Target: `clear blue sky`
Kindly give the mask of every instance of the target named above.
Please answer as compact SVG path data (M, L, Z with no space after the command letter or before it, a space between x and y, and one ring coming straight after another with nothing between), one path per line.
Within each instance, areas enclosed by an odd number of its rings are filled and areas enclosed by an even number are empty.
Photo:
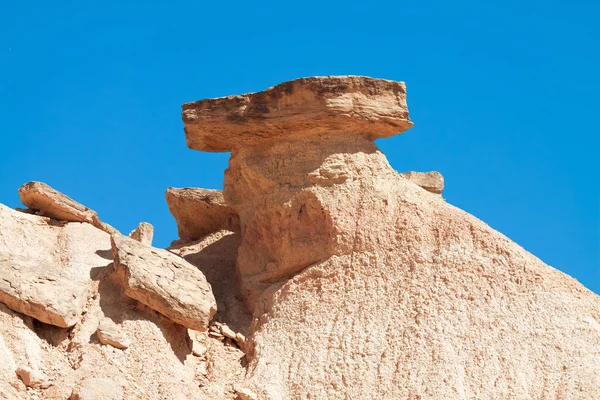
M600 89L600 7L596 1L412 1L366 2L143 1L3 2L0 8L0 202L13 207L20 206L16 188L30 180L43 181L99 212L102 219L128 234L141 220L155 225L155 245L166 246L177 237L176 225L163 200L167 186L221 188L228 155L202 153L186 149L179 105L199 99L260 90L283 81L304 76L354 74L406 81L409 107L415 127L404 134L377 142L397 171L439 170L446 178L445 198L451 203L479 217L551 265L571 275L600 294L599 249L599 176L598 117Z

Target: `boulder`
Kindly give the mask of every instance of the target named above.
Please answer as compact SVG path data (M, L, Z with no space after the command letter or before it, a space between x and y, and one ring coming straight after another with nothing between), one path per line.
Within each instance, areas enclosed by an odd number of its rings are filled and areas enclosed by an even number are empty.
M141 222L136 229L132 231L128 236L141 243L146 244L151 246L152 244L154 229L152 225L146 222Z
M216 303L210 285L203 274L195 267L180 257L166 250L153 248L142 244L130 238L114 234L111 238L115 267L118 278L124 287L124 294L157 311L179 324L191 329L202 331L207 330L208 324L216 312Z
M96 378L89 378L85 379L73 389L72 393L68 400L121 400L124 398L122 390L120 386L110 379Z
M225 201L241 218L241 239L236 266L243 298L254 316L245 347L249 369L242 387L251 388L259 399L294 398L417 398L440 399L488 398L600 398L600 298L571 278L545 264L479 220L428 193L393 170L372 140L397 134L410 127L403 84L357 77L299 79L253 94L205 100L182 105L187 143L191 149L210 151L232 151L223 191Z
M86 222L110 234L118 233L118 231L109 225L100 220L97 213L44 183L32 181L23 185L19 189L19 194L22 203L31 209L37 211L39 215L62 221L77 222Z
M171 187L166 190L166 200L170 211L177 222L180 239L187 241L192 241L200 239L208 234L222 230L239 231L239 218L232 208L226 205L224 201L222 192L218 190L195 188L175 188Z
M51 264L29 259L21 256L0 252L0 301L13 310L32 317L45 323L65 328L75 325L80 319L83 307L87 299L88 287L68 279L57 267Z
M112 346L119 349L126 349L131 345L131 341L127 335L122 332L119 328L112 320L108 318L103 318L100 322L96 333L99 341L103 344Z
M399 174L404 178L430 192L437 194L441 194L444 188L444 180L443 175L436 171L432 171L430 172L411 172L403 173Z

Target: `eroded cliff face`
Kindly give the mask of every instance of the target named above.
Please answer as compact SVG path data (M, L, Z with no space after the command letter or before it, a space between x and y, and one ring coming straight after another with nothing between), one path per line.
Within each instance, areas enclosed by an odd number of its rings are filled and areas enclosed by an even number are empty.
M361 77L317 77L296 80L256 93L184 104L183 115L188 146L199 151L232 151L222 192L195 188L167 189L167 203L179 226L180 238L166 250L151 248L152 226L143 223L127 239L99 219L98 214L40 182L24 185L21 191L30 210L21 213L0 205L0 271L9 271L0 280L0 321L0 397L33 399L149 398L168 399L494 399L600 399L600 298L571 278L549 266L479 220L447 203L441 195L445 183L440 173L397 173L372 141L410 128L404 83Z

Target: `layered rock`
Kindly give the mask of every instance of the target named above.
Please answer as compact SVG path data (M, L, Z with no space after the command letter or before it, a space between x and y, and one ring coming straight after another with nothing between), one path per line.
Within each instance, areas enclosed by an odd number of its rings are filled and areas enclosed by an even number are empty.
M46 263L29 259L16 255L0 252L0 301L13 310L32 317L49 324L65 328L75 325L79 320L85 303L87 299L88 287L67 278L56 266Z
M177 222L179 236L182 241L194 241L200 239L209 234L222 230L239 231L239 218L233 209L225 204L222 192L218 190L195 188L174 188L172 187L167 190L165 195L168 206L171 213Z
M328 77L297 80L258 93L195 102L182 106L188 147L199 150L232 152L224 184L224 199L240 216L242 236L236 265L244 299L255 315L246 347L249 364L245 387L262 399L305 398L416 398L443 399L482 398L600 398L600 298L572 279L545 264L479 220L450 205L395 172L373 142L374 138L390 136L410 127L403 84L356 77Z
M39 215L48 217L58 220L72 222L86 222L110 234L119 233L116 229L105 223L100 220L96 212L70 198L64 194L59 192L42 182L34 182L23 184L19 189L19 193L21 202L32 210L36 211Z
M200 331L206 331L210 321L216 312L216 302L210 286L203 274L195 267L180 257L166 250L157 249L142 244L130 238L118 235L114 235L111 239L116 272L124 288L124 293L128 296L157 311L178 323L188 328Z
M437 171L425 172L416 172L411 172L403 173L399 174L404 178L430 192L437 194L441 194L444 188L444 179L442 175Z

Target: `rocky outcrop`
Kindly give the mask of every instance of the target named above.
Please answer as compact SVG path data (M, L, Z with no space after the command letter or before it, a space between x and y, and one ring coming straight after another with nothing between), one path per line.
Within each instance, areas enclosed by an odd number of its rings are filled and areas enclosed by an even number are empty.
M206 331L210 321L216 312L216 303L209 284L203 274L195 267L171 252L146 246L130 238L114 234L111 239L116 273L124 288L124 294L157 311L178 323L188 328L200 331Z
M65 328L75 325L80 319L83 307L87 299L88 288L67 278L57 267L50 264L28 259L20 256L0 252L0 301L13 310L32 317L49 324Z
M152 244L154 229L152 225L146 222L141 222L136 229L132 231L128 236L141 243L151 246Z
M600 298L569 277L548 266L482 222L420 188L441 189L422 181L419 187L393 170L372 140L398 133L413 125L408 118L403 84L356 77L303 78L261 92L185 104L182 109L188 147L208 151L232 151L224 185L224 199L240 217L242 234L236 266L243 298L255 315L245 347L249 364L245 387L262 399L305 398L418 398L441 399L486 398L600 398Z
M86 222L110 234L119 233L116 229L105 223L100 220L96 212L75 201L69 197L59 192L42 182L30 182L23 185L19 188L19 193L22 203L31 209L36 211L39 215L62 221L77 222Z
M403 173L399 174L404 178L430 192L437 194L441 194L444 188L444 178L439 172L435 171L429 172L411 172Z
M215 190L196 188L174 188L172 187L167 190L165 195L168 206L171 213L177 222L178 228L178 234L183 241L194 241L200 239L209 234L222 230L239 231L239 218L232 208L226 205L221 191Z
M118 388L122 388L123 399L136 398L234 399L233 385L243 378L243 368L240 361L244 354L237 346L188 329L124 294L122 283L114 272L110 235L85 222L67 222L17 211L0 204L0 251L12 257L21 257L34 263L51 267L68 278L69 284L63 286L58 296L66 295L71 284L89 290L79 321L71 328L56 327L10 309L0 302L0 399L66 399L72 394L85 394L77 390L89 379L108 379ZM131 345L125 350L116 349L111 345L103 345L98 336L98 329L114 339L115 335L105 333L103 325L106 320L113 321L119 335L118 342L122 344L125 337L131 340ZM220 253L212 248L197 259L205 265L229 265L218 261ZM193 356L190 332L196 332L194 344L205 349L201 357ZM224 242L222 247L236 254L236 247ZM30 381L25 374L17 375L17 369L30 370ZM101 392L100 398L108 398L108 392ZM151 248L140 243L140 247Z

